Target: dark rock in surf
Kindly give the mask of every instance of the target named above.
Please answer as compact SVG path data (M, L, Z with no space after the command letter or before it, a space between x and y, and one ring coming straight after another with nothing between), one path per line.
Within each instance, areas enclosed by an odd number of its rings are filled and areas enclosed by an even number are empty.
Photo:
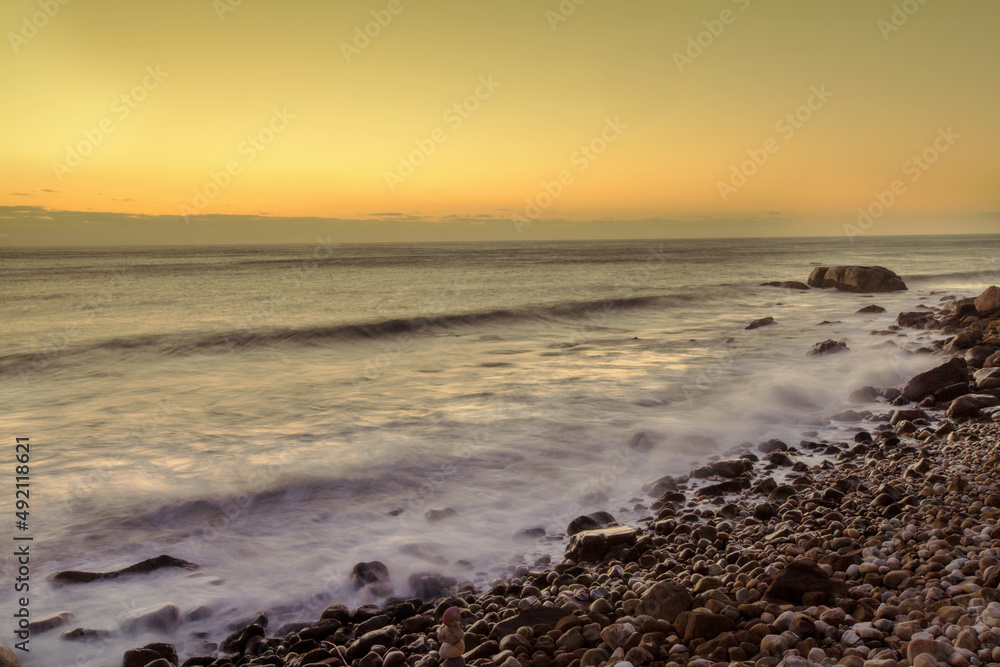
M884 267L876 266L872 267L858 266L820 266L814 268L807 281L809 287L832 288L842 291L862 293L903 291L907 290L905 283L892 271Z
M902 312L897 315L897 322L901 327L920 329L927 329L934 320L933 314L925 311L912 311L908 312Z
M875 304L871 304L856 311L857 314L874 314L885 313L886 309L882 307Z
M745 330L752 330L767 326L775 325L776 323L773 317L769 316L754 320L749 324L745 328Z
M582 515L571 521L567 528L567 534L571 536L586 530L594 530L618 524L615 519L609 512L598 511L587 515Z
M432 600L449 594L458 583L456 579L437 573L428 573L416 573L410 576L408 581L410 588L415 596L423 600Z
M150 663L162 659L173 665L179 664L176 648L172 644L160 642L148 644L141 648L131 649L125 652L123 659L123 667L145 667Z
M172 557L168 555L162 555L141 562L123 569L110 572L100 573L77 571L64 571L53 574L50 579L54 585L59 585L79 583L87 583L98 580L113 579L124 576L149 573L162 568L176 568L192 570L199 569L197 564Z
M425 514L425 519L429 522L436 522L455 516L457 513L455 509L451 507L447 507L440 509L430 509Z
M389 573L387 567L379 561L357 563L352 570L351 579L356 588L360 588L367 584L387 581L389 577Z
M848 351L849 349L844 341L837 341L830 339L819 343L816 343L808 353L808 354L813 356Z

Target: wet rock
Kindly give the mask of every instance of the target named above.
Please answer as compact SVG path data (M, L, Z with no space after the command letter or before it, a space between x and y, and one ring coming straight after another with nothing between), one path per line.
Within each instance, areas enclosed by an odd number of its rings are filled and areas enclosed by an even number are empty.
M871 304L856 311L859 314L874 314L885 313L886 309L880 306L873 304Z
M918 655L927 654L933 657L936 661L947 662L950 657L954 652L953 647L941 641L927 638L912 638L907 647L907 659L913 664Z
M928 414L923 410L918 408L916 409L905 409L892 411L889 423L894 426L902 421L914 421L918 419L929 419Z
M776 439L771 439L767 441L759 443L757 447L759 451L765 454L768 454L775 451L787 451L788 447L787 444L780 440Z
M768 595L777 598L800 604L806 594L814 592L827 592L831 585L830 576L816 563L809 559L802 558L789 563L774 579L767 591Z
M690 610L693 605L693 597L691 593L685 586L669 581L661 581L654 584L641 596L637 611L641 615L647 615L673 623L679 614Z
M840 291L862 293L904 291L907 287L897 274L884 267L878 266L869 267L861 266L818 266L813 269L807 281L808 286L820 288L834 288Z
M127 634L136 634L146 631L159 632L168 634L174 631L179 627L181 622L179 609L175 604L166 603L132 611L125 616L121 623L121 630Z
M546 531L544 527L534 527L518 530L511 538L518 541L530 541L538 539L546 535Z
M626 526L619 526L600 529L583 531L572 536L566 551L566 557L577 562L594 562L603 559L607 554L619 552L636 543L636 530Z
M63 632L59 638L64 641L85 641L90 642L101 641L112 638L116 636L114 632L103 630L84 628L77 628Z
M917 375L910 379L903 388L902 396L911 401L918 401L949 385L970 381L967 363L963 357L954 357L943 364Z
M776 323L773 317L769 316L754 320L745 327L745 330L752 330L767 326L775 325Z
M178 568L192 570L200 568L197 564L172 557L168 555L163 555L145 560L128 567L115 571L102 573L75 571L64 571L55 573L50 579L54 585L60 585L80 583L87 583L98 580L115 579L124 576L149 573L162 568Z
M814 356L818 355L849 351L849 349L844 341L837 341L830 339L815 344L807 354Z
M256 637L265 637L265 628L260 623L253 623L235 631L231 634L221 643L221 647L224 651L242 654L250 640Z
M19 667L18 659L12 649L4 643L0 643L0 667Z
M721 614L684 611L675 620L674 625L685 641L700 639L705 640L715 638L721 633L730 632L736 628L734 621L727 616Z
M1000 289L996 286L990 286L975 298L974 304L977 312L980 316L987 316L1000 311Z
M516 633L518 629L525 627L529 628L539 625L545 625L553 627L563 618L570 615L570 612L560 607L537 607L518 612L518 613L495 624L489 634L490 639L498 640L509 634Z
M380 645L389 648L394 647L399 636L398 630L395 626L391 625L386 627L371 631L362 635L353 642L347 650L347 655L348 659L354 659L359 658L367 654L373 646Z
M424 572L422 573L415 573L410 576L408 580L409 586L414 595L423 600L431 600L448 595L458 583L456 579L437 573L432 573Z
M897 322L899 326L907 328L926 329L934 320L932 313L925 311L913 311L909 312L902 312L897 315Z
M166 660L168 664L178 665L179 662L176 649L173 644L157 642L148 644L141 648L131 649L125 652L123 659L123 667L146 667L148 664L160 659Z
M950 419L964 419L977 416L981 409L1000 405L1000 399L994 396L987 394L968 394L955 399L949 406L946 415Z
M439 509L430 509L425 514L425 519L429 522L436 522L455 516L457 513L455 509L451 507L447 507Z
M28 629L32 636L40 634L60 627L74 620L76 616L71 612L66 611L51 615L34 621L29 624Z
M735 478L745 473L752 471L753 467L752 462L745 458L735 458L733 459L724 459L711 462L707 465L711 470L713 474L728 478Z
M373 561L369 562L359 562L353 568L351 574L351 581L356 589L360 589L369 584L381 584L388 583L390 579L388 569L386 565L379 561Z
M581 532L603 528L617 524L615 519L609 512L595 512L590 514L580 516L570 522L567 528L567 534L571 536Z
M973 377L976 388L981 391L987 391L1000 388L1000 368L984 368L974 372Z
M632 434L626 443L627 448L635 451L644 453L652 451L656 445L656 439L652 436L644 431L640 431Z

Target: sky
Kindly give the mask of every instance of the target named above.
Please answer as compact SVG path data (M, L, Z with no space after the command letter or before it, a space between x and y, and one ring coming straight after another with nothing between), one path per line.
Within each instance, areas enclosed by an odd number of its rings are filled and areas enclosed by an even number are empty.
M795 0L465 0L185 0L7 0L0 5L0 82L0 246L308 242L320 235L350 241L838 235L998 232L1000 226L1000 4L992 0L842 0L826 3Z

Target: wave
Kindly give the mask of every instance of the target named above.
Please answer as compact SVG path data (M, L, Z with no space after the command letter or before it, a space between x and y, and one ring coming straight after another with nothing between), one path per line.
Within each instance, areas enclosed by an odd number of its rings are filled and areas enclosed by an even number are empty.
M1000 268L974 271L934 273L913 274L903 275L904 282L908 280L912 281L925 282L944 279L951 280L959 280L971 283L982 284L986 284L1000 277Z
M174 356L266 348L325 345L330 343L440 332L455 328L491 324L514 324L522 322L554 322L560 319L592 319L613 315L616 311L649 307L669 307L693 300L694 295L674 295L670 296L640 296L617 299L574 301L514 309L497 309L474 312L387 319L365 323L349 323L323 326L250 328L221 331L173 332L110 338L52 351L17 353L0 357L0 373L41 371L55 361L95 353L148 353L161 356Z

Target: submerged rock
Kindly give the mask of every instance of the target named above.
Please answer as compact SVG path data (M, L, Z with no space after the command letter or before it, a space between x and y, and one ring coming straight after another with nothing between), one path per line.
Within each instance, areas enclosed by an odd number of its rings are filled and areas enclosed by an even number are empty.
M848 351L849 349L844 341L837 341L830 339L814 344L808 354L814 356L824 354Z
M179 608L175 605L170 603L165 603L133 611L126 615L122 621L121 626L122 631L127 634L136 634L146 631L169 633L177 629L180 625L181 621Z

